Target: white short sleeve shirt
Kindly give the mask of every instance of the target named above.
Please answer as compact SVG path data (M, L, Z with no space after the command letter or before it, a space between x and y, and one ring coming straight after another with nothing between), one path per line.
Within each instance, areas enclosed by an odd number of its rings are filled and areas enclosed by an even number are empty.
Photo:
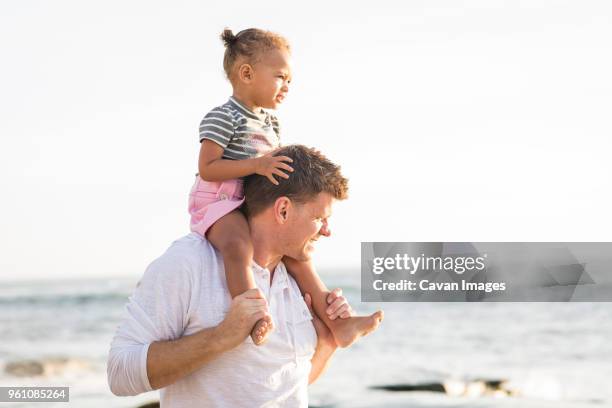
M317 339L310 313L293 278L288 274L284 265L279 262L270 284L270 271L253 264L255 281L266 297L275 328L264 345L255 346L249 335L242 344L208 363L199 370L160 390L162 407L307 407L308 401L307 395L308 379ZM112 342L108 362L108 378L112 391L118 395L133 395L151 390L146 371L146 357L149 344L155 341L173 340L219 324L229 309L231 298L227 288L222 258L208 241L196 234L191 234L174 242L166 252L149 266L126 307L127 317L122 321Z

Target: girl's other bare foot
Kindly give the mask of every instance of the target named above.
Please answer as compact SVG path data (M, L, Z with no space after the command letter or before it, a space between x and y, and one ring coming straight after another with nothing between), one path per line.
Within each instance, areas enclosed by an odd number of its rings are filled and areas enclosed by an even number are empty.
M253 328L251 332L251 336L252 340L255 345L261 345L266 341L269 334L273 329L273 324L271 318L267 316L257 321Z
M365 336L377 329L384 317L384 311L380 310L369 316L357 316L346 319L340 319L336 320L338 323L332 331L335 339L338 346L342 348L348 347L361 337Z

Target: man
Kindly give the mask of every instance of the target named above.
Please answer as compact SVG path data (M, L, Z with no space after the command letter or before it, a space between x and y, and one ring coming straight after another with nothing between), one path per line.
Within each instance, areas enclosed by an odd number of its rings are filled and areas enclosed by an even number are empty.
M166 252L149 266L127 306L128 316L120 326L112 343L108 361L108 378L111 391L117 395L132 395L161 388L161 407L205 407L307 406L307 386L321 374L337 346L325 325L311 315L309 295L302 298L298 287L281 262L283 255L306 261L311 258L314 243L320 236L330 236L328 221L334 200L346 198L347 184L338 167L316 151L300 146L286 146L276 154L292 157L294 170L290 178L275 186L262 176L251 176L245 183L245 209L254 248L253 272L258 289L248 291L232 300L227 289L222 259L207 240L194 233L175 241ZM274 330L264 346L255 346L248 336L255 322L268 315L274 321ZM332 314L348 317L351 309L337 290L328 297Z

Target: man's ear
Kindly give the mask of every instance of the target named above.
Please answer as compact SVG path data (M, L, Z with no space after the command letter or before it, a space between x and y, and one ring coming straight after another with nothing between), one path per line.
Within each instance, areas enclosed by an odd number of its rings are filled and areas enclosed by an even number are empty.
M291 200L287 197L284 196L277 199L274 204L274 213L276 221L280 224L284 224L288 219L290 212L292 209L292 204Z
M254 75L254 71L251 65L246 63L240 65L238 69L238 77L241 82L250 83L252 80Z

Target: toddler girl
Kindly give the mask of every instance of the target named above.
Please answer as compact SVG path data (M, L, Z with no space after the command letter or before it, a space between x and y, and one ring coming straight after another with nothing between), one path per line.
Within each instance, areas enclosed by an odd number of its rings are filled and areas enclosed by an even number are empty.
M288 42L277 34L257 29L244 30L235 35L227 28L221 36L226 48L223 63L224 69L233 89L233 94L226 103L213 109L204 117L199 128L201 147L199 159L199 174L190 194L189 210L191 215L191 230L207 238L223 256L228 289L233 298L256 286L251 268L253 252L248 224L244 216L238 209L243 202L242 183L241 178L253 174L259 174L268 178L271 183L278 185L276 177L289 178L292 170L290 157L272 155L272 151L280 146L279 139L280 126L276 117L263 109L276 109L285 99L291 79L290 50ZM303 293L311 293L314 310L330 329L339 347L345 347L376 328L382 319L382 311L369 316L355 317L335 320L335 316L328 316L326 299L329 292L310 264L284 257L283 261ZM272 321L267 317L257 322L251 333L251 337L256 345L263 343L272 328Z

